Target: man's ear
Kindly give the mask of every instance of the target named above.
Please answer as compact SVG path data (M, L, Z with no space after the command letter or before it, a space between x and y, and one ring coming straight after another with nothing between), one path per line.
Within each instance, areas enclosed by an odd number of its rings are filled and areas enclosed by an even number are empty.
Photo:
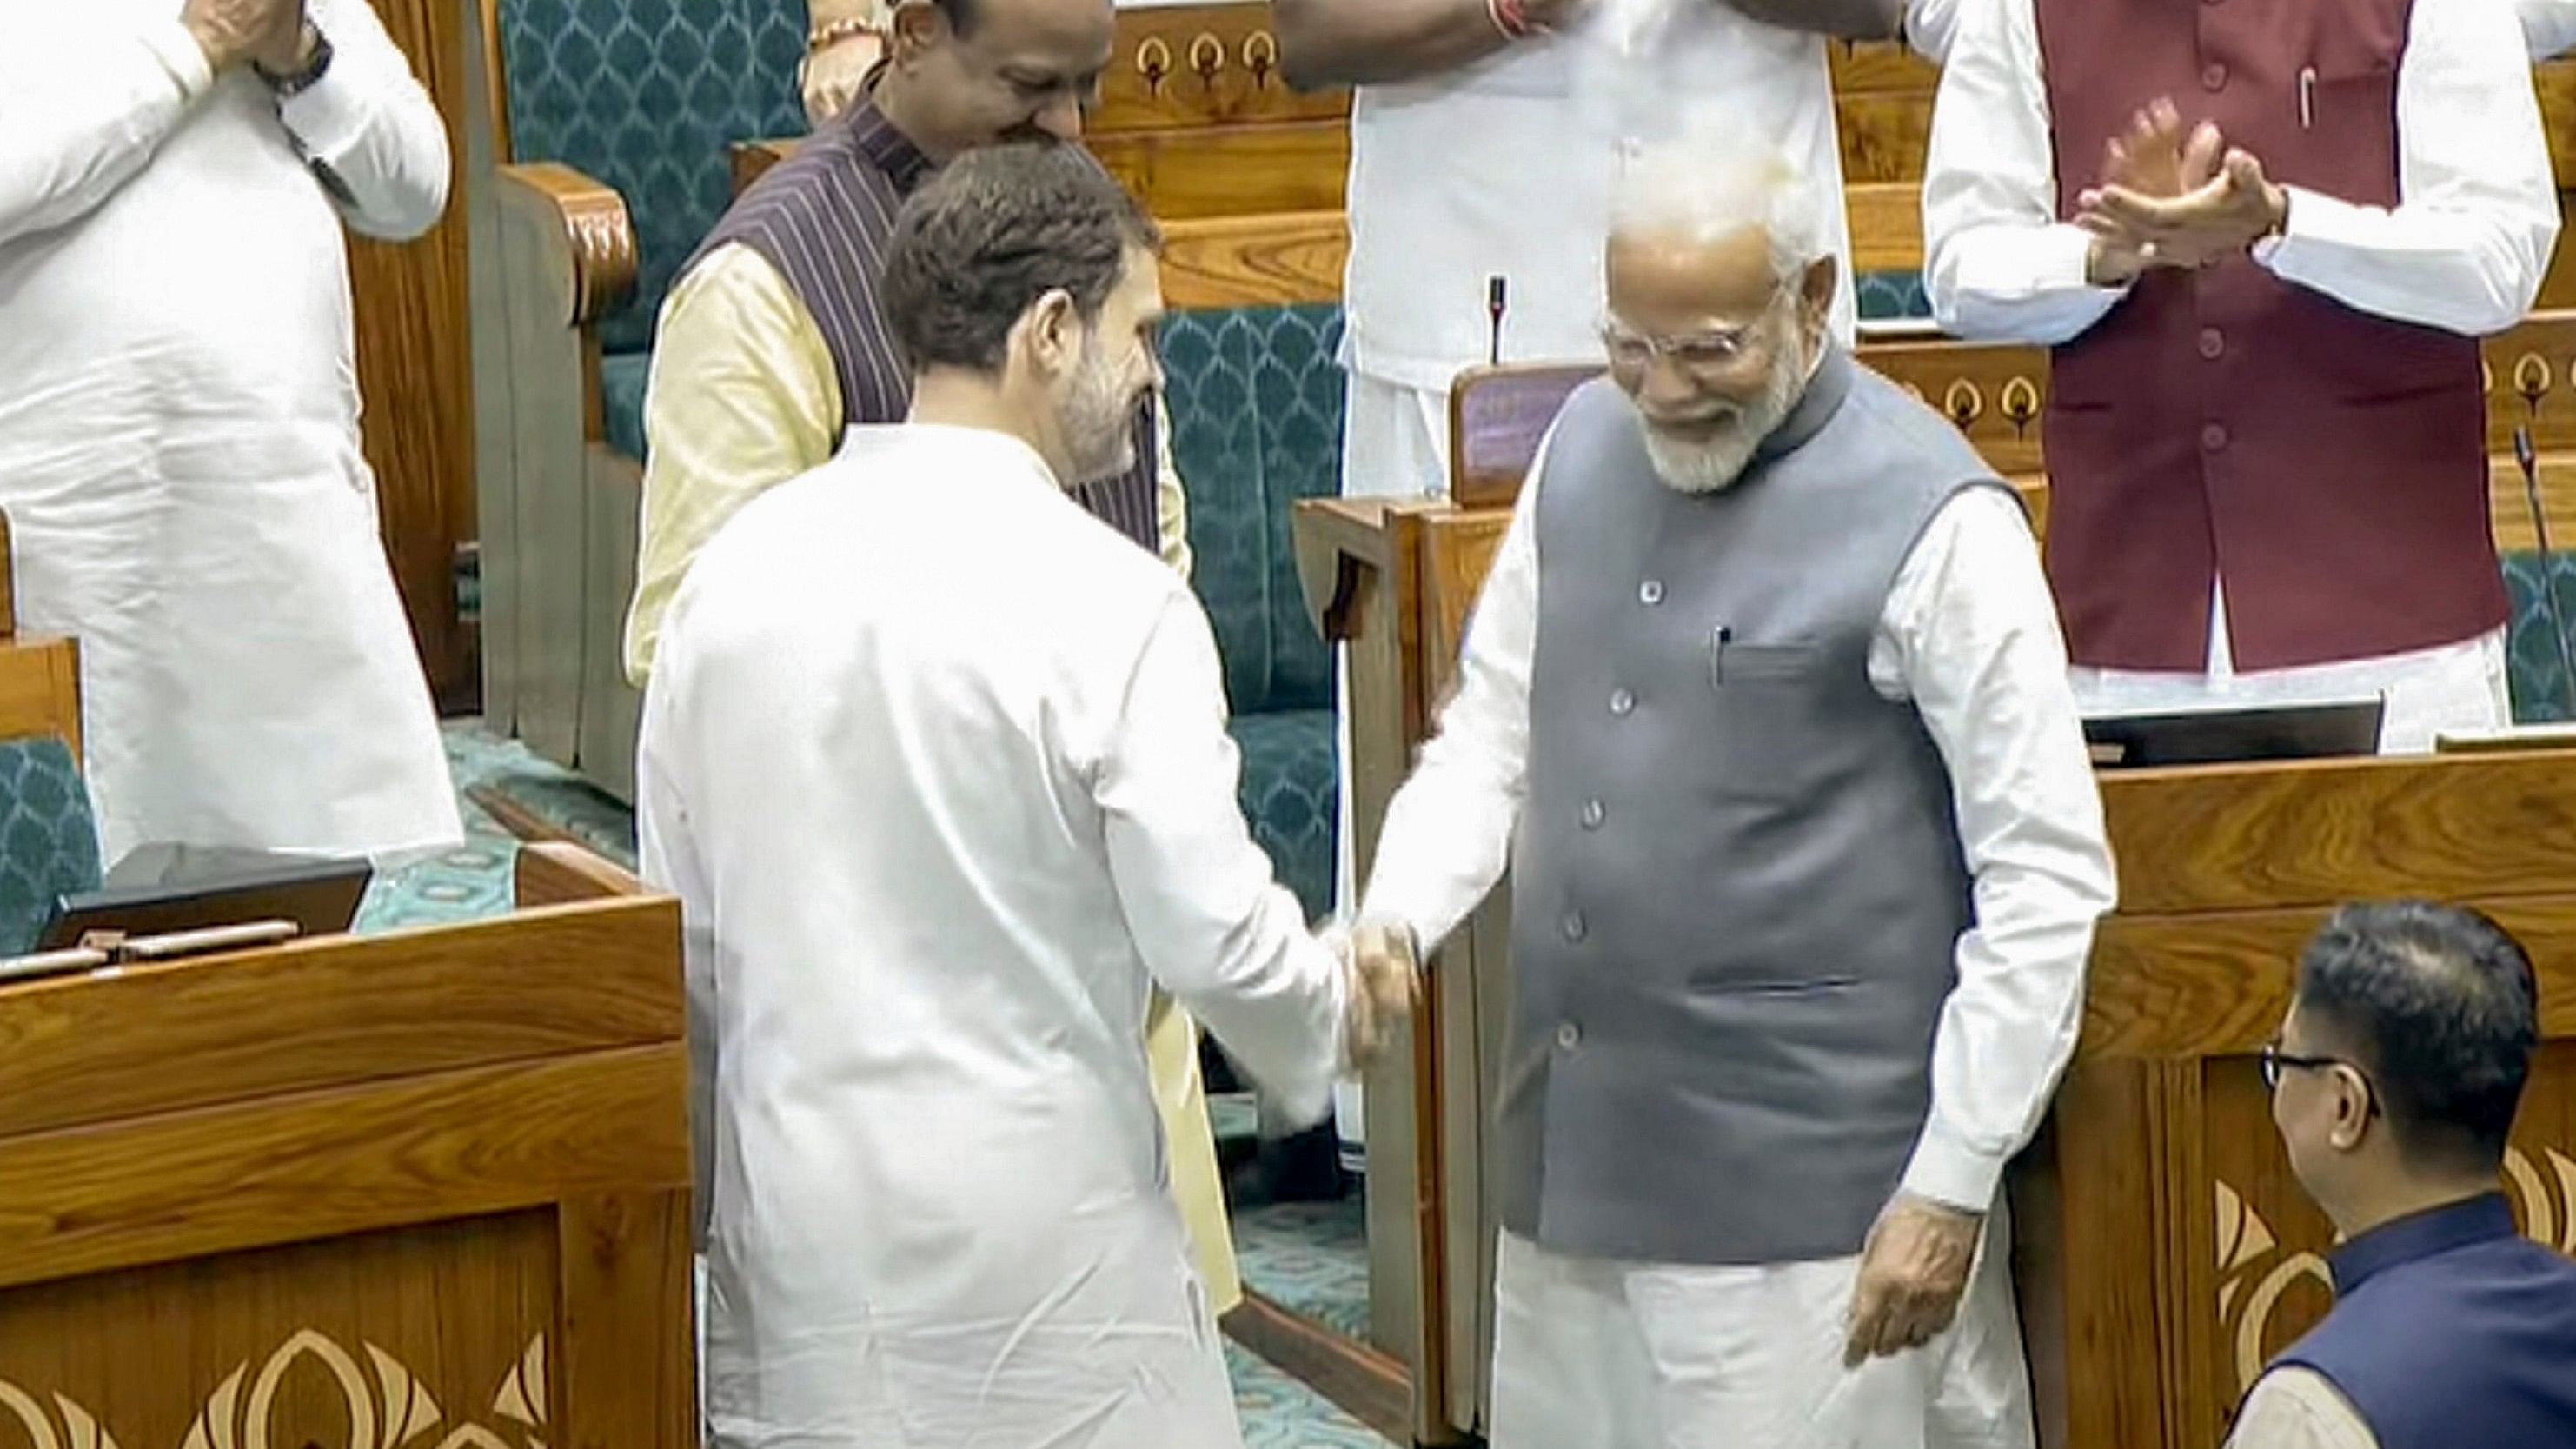
M1840 274L1840 259L1830 252L1809 264L1799 279L1801 317L1820 333L1829 317Z
M1077 309L1071 295L1062 289L1053 289L1041 295L1023 314L1013 331L1014 343L1039 376L1051 379L1065 373L1075 365L1082 343Z
M2349 1151L2360 1144L2372 1122L2371 1103L2373 1099L2369 1085L2359 1072L2348 1066L2338 1065L2329 1069L2335 1084L2335 1116L2329 1128L2329 1139L2336 1148Z
M907 63L952 38L952 29L946 10L929 0L896 0L886 18L887 54L898 63Z

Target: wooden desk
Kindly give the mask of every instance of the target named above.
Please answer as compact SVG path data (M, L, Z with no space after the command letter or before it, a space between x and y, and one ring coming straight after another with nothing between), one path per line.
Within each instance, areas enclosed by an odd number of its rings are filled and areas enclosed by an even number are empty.
M366 938L314 939L267 950L0 988L0 1443L93 1449L119 1444L208 1449L319 1444L374 1449L679 1449L695 1445L685 1052L676 903L605 895L609 879L536 853L524 860L528 897L565 902L477 925Z
M2576 1253L2576 876L2576 754L2525 752L2443 758L2233 766L2106 776L2102 785L2124 902L2098 937L2081 1046L2041 1137L2012 1174L2017 1273L2044 1443L2059 1449L2210 1449L2253 1371L2324 1309L2327 1224L2291 1181L2253 1060L2283 1013L2297 946L2336 902L2415 893L2480 905L2525 939L2542 971L2544 1038L2507 1182L2534 1237ZM1373 1284L1397 1323L1418 1388L1415 1434L1445 1444L1486 1422L1495 1210L1482 1167L1511 1002L1507 886L1442 949L1411 1054L1368 1080L1371 1163L1417 1164L1410 1177L1372 1173ZM1365 879L1384 812L1447 687L1469 610L1508 521L1508 507L1322 499L1299 507L1300 571L1328 635L1350 643L1356 857Z

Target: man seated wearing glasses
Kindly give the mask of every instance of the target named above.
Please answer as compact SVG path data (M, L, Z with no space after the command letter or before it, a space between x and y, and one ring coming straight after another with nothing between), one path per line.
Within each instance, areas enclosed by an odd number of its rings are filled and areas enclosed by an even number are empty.
M1437 944L1512 865L1515 1008L1493 1141L1501 1213L1492 1434L1494 1449L1656 1449L1668 1445L2015 1449L2033 1437L1996 1191L2004 1164L2032 1133L2073 1046L2092 928L2114 896L2101 815L2048 592L2019 502L1953 428L1830 340L1837 265L1830 181L1741 133L1646 154L1623 181L1606 255L1608 378L1576 392L1554 425L1478 601L1455 694L1389 814L1353 940L1362 954Z
M2576 1445L2576 1264L2520 1236L2499 1184L2507 1142L2539 1034L2535 974L2520 944L2482 915L2421 902L2346 906L2307 945L2280 1038L2262 1056L2276 1120L2296 1176L2345 1238L2329 1260L2338 1303L2322 1324L2275 1359L2247 1396L2229 1449L2433 1449L2456 1445Z

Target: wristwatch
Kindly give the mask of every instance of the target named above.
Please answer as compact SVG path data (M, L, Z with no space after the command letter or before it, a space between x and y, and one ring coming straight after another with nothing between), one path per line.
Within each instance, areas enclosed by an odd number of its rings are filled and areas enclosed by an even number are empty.
M334 52L327 35L308 20L305 27L313 39L310 57L302 68L290 74L274 73L254 63L252 68L279 101L290 99L308 89L321 80L332 63Z

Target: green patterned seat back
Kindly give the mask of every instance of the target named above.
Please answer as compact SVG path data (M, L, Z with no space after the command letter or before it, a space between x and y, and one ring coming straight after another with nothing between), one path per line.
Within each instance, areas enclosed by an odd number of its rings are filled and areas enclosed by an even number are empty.
M607 184L623 196L638 235L640 269L634 298L602 322L603 345L608 352L640 352L648 347L655 316L675 272L712 228L730 201L729 146L736 141L803 134L806 126L794 76L805 49L803 0L498 0L498 25L514 160L563 162Z
M1864 320L1930 319L1932 311L1918 272L1910 271L1887 271L1857 274L1854 279L1858 317Z
M85 785L69 748L59 739L48 736L0 741L0 955L21 954L33 948L59 894L97 889L102 875L94 817Z
M1290 522L1295 501L1338 492L1345 380L1335 360L1340 338L1340 310L1327 304L1179 313L1161 334L1177 465L1188 491L1195 586L1215 628L1243 766L1241 802L1253 832L1312 918L1331 910L1336 854L1336 741L1332 657L1309 615L1295 565Z
M2507 642L2508 677L2516 723L2564 722L2570 719L2568 687L2547 603L2541 591L2541 560L2535 551L2504 555L2502 565L2512 609ZM2554 559L2558 617L2567 623L2576 641L2576 558L2561 556Z

